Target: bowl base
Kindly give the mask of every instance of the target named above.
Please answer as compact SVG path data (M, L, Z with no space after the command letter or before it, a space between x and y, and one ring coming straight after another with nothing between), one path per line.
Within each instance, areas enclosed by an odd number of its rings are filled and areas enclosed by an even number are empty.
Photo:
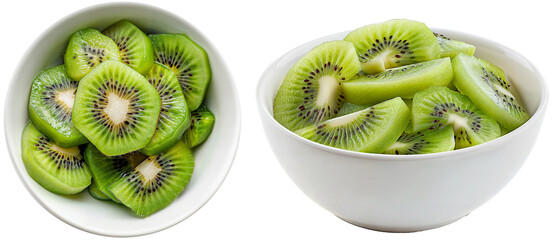
M359 222L352 220L350 220L336 216L340 219L355 226L371 230L383 232L394 233L407 233L423 231L437 228L448 225L457 221L467 215L458 218L437 224L417 226L409 226L405 227L399 226L388 226L369 224Z

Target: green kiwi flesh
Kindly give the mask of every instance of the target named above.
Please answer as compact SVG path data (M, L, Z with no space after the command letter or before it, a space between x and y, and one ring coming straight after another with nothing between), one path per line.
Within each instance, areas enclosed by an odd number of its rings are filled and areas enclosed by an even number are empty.
M365 74L359 78L347 81L342 83L342 87L346 101L356 104L373 104L399 96L403 98L411 99L415 93L425 89L431 86L447 86L452 79L453 75L450 57L407 65L399 67L387 69L378 73L367 75Z
M126 173L109 187L109 191L113 193L122 204L132 209L135 214L141 217L146 217L164 208L177 198L186 187L191 178L195 164L192 152L183 142L179 141L166 151L154 156L149 157L131 171Z
M203 104L201 104L200 107L191 113L191 123L190 127L186 130L181 139L182 141L186 143L189 148L194 148L202 143L208 138L211 133L215 123L215 115Z
M363 110L339 117L328 120L315 125L298 130L295 133L309 140L332 147L355 151L373 153L381 153L393 144L400 136L408 123L410 116L408 108L401 98L398 97L393 99L383 102Z
M80 81L75 98L75 102L72 114L72 119L76 128L82 133L104 154L110 156L125 154L145 147L151 139L155 132L161 107L161 99L155 87L151 85L145 77L128 66L120 62L112 61L104 61Z
M64 62L67 73L73 80L78 81L86 75L93 69L101 63L107 60L121 61L120 53L116 43L110 38L104 35L98 30L91 28L87 28L75 32L71 37L64 56Z
M475 46L459 41L452 39L451 38L444 35L438 33L434 33L441 49L441 53L440 58L448 57L452 58L461 53L463 53L469 55L473 55L475 51Z
M143 75L147 74L154 63L153 48L151 41L145 33L143 32L136 26L128 20L122 20L110 26L101 32L109 37L117 44L121 57L121 61L134 69Z
M339 117L365 109L372 106L373 105L368 104L362 105L355 104L347 102L344 102L344 103L340 109L335 117Z
M83 159L77 146L69 148L64 148L55 144L35 128L30 121L25 128L22 137L22 147L21 152L24 165L29 176L44 188L51 192L66 195L72 195L80 192L90 185L91 181L91 172Z
M518 127L528 120L529 116L523 106L519 103L515 93L511 89L511 85L506 76L503 70L484 60L476 57L463 54L459 54L453 60L454 79L453 80L454 84L460 92L465 94L484 112L495 119L508 130L510 131Z
M344 102L342 93L341 82L345 81L349 79L361 70L359 61L352 43L345 41L330 41L317 46L311 50L293 65L286 75L284 80L278 91L274 100L273 111L274 118L282 125L288 129L294 131L326 120L335 116L338 112Z
M435 131L433 130L424 130L412 133L403 133L396 142L383 152L385 154L404 155L421 154L443 152L453 150L455 146L454 133L452 127L450 126Z
M386 69L440 58L441 50L436 38L431 30L424 24L420 22L409 20L397 19L384 22L364 26L349 33L343 40L353 42L355 47L364 72L370 74L380 72Z
M100 200L110 200L110 197L100 190L96 182L93 177L90 186L89 184L88 190L89 194L94 198Z
M30 95L28 108L29 118L35 127L57 145L63 147L72 147L89 142L85 136L75 128L71 120L71 117L75 94L78 86L78 82L71 79L66 73L63 64L55 67L46 69L40 72L33 82Z

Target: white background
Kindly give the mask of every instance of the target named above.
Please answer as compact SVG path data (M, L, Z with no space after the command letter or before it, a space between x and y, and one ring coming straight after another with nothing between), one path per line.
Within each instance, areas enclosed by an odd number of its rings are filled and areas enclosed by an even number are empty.
M194 215L177 225L166 230L139 238L144 239L402 239L554 239L554 160L552 156L554 111L551 103L538 141L524 166L508 186L490 201L466 217L448 226L423 232L404 234L383 233L359 228L341 221L306 197L288 178L273 155L263 133L255 101L255 86L264 69L274 60L296 46L319 37L394 18L407 18L421 21L432 27L455 29L491 39L518 51L536 65L552 88L554 79L552 53L554 36L552 7L538 1L519 1L515 5L508 1L400 1L350 1L346 0L324 1L279 0L275 1L186 1L157 1L149 3L178 14L201 30L221 52L231 70L239 91L242 111L242 131L241 140L234 164L226 180L214 197ZM11 163L3 135L0 139L0 176L2 187L0 198L0 239L102 239L106 238L78 230L59 220L40 206L27 191L17 176ZM0 66L3 73L0 83L1 102L0 121L3 127L5 92L17 65L24 52L39 35L52 24L72 12L94 4L90 1L43 1L31 2L16 0L2 2L0 16L2 25Z

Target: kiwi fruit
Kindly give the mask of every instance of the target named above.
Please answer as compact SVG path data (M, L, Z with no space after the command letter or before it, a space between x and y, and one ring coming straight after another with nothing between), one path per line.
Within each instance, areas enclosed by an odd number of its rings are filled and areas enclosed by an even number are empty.
M167 66L176 74L184 93L189 108L192 111L198 108L202 102L211 78L211 70L208 56L205 50L184 34L152 34L147 36L151 39L154 49L154 60Z
M182 141L186 143L189 148L197 146L205 141L211 133L215 123L215 115L203 104L201 104L200 107L191 113L191 124L189 128L185 132L182 137Z
M46 69L40 72L34 80L32 84L28 108L29 117L34 126L36 127L55 144L62 147L71 147L86 143L89 141L76 129L71 120L72 109L74 104L75 93L78 86L78 82L71 79L66 73L64 65L58 66Z
M453 82L456 87L460 92L465 94L484 112L498 121L505 128L510 131L520 126L530 118L523 106L518 101L516 95L511 89L511 85L506 76L503 70L485 60L476 57L463 54L459 54L453 60L454 77Z
M441 58L448 57L452 58L461 53L463 53L469 55L473 55L475 51L475 46L468 44L464 42L458 41L446 36L439 33L434 33L441 49L441 52L440 56Z
M309 140L332 147L355 151L373 153L381 153L393 144L400 136L408 123L410 116L408 108L401 98L397 97L383 102L363 110L346 115L321 122L321 123L298 130L295 133Z
M453 150L455 146L454 133L452 127L450 126L435 131L431 130L424 130L412 133L408 133L404 132L395 143L391 145L388 149L383 152L384 154L405 155L435 153Z
M111 38L117 45L120 53L121 61L145 76L146 75L154 63L153 48L151 41L145 33L132 23L126 20L122 20L110 26L101 32Z
M76 128L84 135L104 154L108 156L120 155L144 148L150 141L155 132L161 107L161 99L155 87L142 75L123 63L115 61L105 61L99 65L81 80L75 96L75 102L72 114L72 120Z
M54 193L66 195L72 195L80 192L90 185L91 181L91 172L83 159L77 146L68 148L61 147L57 145L36 129L30 121L25 128L22 137L22 147L21 152L23 162L29 176L44 188Z
M356 104L373 104L399 96L403 98L411 99L415 93L425 89L431 86L447 86L452 79L453 75L450 57L407 65L399 67L387 69L378 73L363 76L360 78L347 81L342 84L342 87L346 101Z
M274 100L273 111L274 118L282 125L288 129L294 131L326 120L335 116L338 112L344 102L341 85L345 81L349 79L361 70L353 44L346 41L330 41L317 46L311 50L293 65L286 75L284 80L278 91Z
M110 185L109 190L121 203L133 210L135 214L141 217L146 217L164 208L177 198L186 187L191 178L195 164L192 152L183 142L179 141L166 151L154 156L150 156L137 166L133 170L123 174L121 178Z
M71 37L64 56L64 62L67 73L73 80L78 81L101 63L107 60L121 61L118 45L112 40L112 39L104 35L98 30L91 28L87 28L75 32Z
M110 197L100 190L96 182L93 177L90 186L89 184L88 190L89 194L94 198L100 200L110 200Z
M351 32L343 39L354 43L363 71L368 74L384 71L385 69L397 67L414 63L427 61L436 59L440 57L441 51L440 47L436 38L432 31L424 24L420 22L411 20L396 19L380 23L366 25Z
M191 115L185 97L175 74L169 68L164 65L156 62L146 76L147 80L155 87L161 98L161 108L155 133L149 143L140 151L149 156L156 155L174 145L181 137L185 131L191 124Z
M456 149L477 145L494 139L499 137L501 133L499 126L496 121L478 108L467 96L444 87L433 87L415 94L412 107L414 131L429 130L436 130L444 128L448 126L452 126L455 135Z

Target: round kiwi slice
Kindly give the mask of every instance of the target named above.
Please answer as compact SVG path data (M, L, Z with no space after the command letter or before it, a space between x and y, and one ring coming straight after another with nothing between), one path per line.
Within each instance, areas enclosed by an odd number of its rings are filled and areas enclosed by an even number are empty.
M182 137L182 141L186 143L189 148L192 148L204 142L208 137L211 133L214 126L215 120L215 115L203 104L201 104L200 107L191 113L191 119L192 119L190 127L186 130Z
M314 48L293 65L287 74L275 97L273 107L273 113L276 120L282 125L292 131L314 124L324 121L336 115L344 102L342 93L341 82L346 81L360 71L360 64L358 60L352 43L344 41L334 41L324 43Z
M76 128L82 133L103 153L109 156L120 155L143 148L148 144L155 132L161 107L161 99L155 87L148 82L145 77L123 63L114 61L107 61L102 63L81 80L75 98L75 102L72 114L72 119Z
M453 81L458 90L466 95L484 112L498 121L503 126L510 131L518 127L528 120L529 116L522 105L517 101L516 94L511 91L511 86L503 70L484 60L476 57L463 54L459 54L453 60L454 77Z
M441 53L440 58L448 57L452 58L461 53L463 53L469 55L473 55L475 51L475 47L473 45L463 42L452 39L451 38L444 35L438 33L434 33L438 41L439 45L441 49Z
M122 203L133 210L138 216L145 217L150 215L164 208L177 198L181 192L185 189L192 176L195 164L192 152L183 142L179 141L166 151L154 156L149 157L133 169L111 185L109 189Z
M175 74L169 68L164 65L156 62L152 68L146 76L148 80L157 90L161 98L161 109L155 133L149 143L140 151L149 156L156 155L174 145L181 137L185 131L191 124L191 115L185 97Z
M154 63L153 52L153 47L151 41L145 33L143 32L136 26L128 20L122 20L110 26L101 32L109 37L117 44L121 57L121 61L134 69L143 75L147 74Z
M355 47L364 72L370 74L382 71L386 69L440 58L441 50L436 38L431 30L423 23L411 20L390 20L382 23L373 24L364 26L353 31L346 36L343 40L353 42Z
M107 60L121 61L120 54L117 44L110 38L104 35L98 30L91 28L87 28L75 32L71 37L64 56L64 61L67 73L72 79L78 81L90 72L90 71L101 63Z
M401 98L397 97L360 111L325 121L315 125L298 130L295 133L309 140L333 147L355 151L373 153L381 153L394 143L400 136L405 128L409 120L409 112L408 108Z
M412 107L413 119L412 117L414 131L443 129L448 126L452 126L455 135L456 149L477 145L494 139L499 137L501 133L499 126L495 120L487 115L476 106L467 96L444 87L433 87L417 93L414 98Z
M40 72L33 82L31 90L28 108L29 117L34 126L38 128L41 132L57 145L64 147L72 147L89 142L84 135L79 132L74 126L71 120L72 109L74 104L75 93L78 86L78 82L71 79L66 73L64 65L46 69Z
M167 66L176 74L186 98L187 103L191 111L197 109L202 102L211 78L211 70L208 56L204 49L197 44L184 34L152 34L148 36L151 40L154 48L154 55L155 61L159 62Z
M455 146L454 133L452 127L450 126L437 130L424 130L413 133L403 133L396 142L383 152L385 154L404 155L421 154L443 152L453 150Z
M25 128L22 137L22 148L21 152L24 165L29 176L46 189L55 193L67 195L75 194L80 192L90 185L92 176L90 170L81 156L78 147L65 148L57 145L37 130L30 121Z
M89 194L94 198L100 200L110 200L110 197L100 190L96 182L93 177L90 186L89 184L88 190Z
M399 96L403 98L411 99L415 93L425 89L431 86L447 86L452 79L453 74L450 58L440 59L417 63L389 69L382 72L363 76L360 78L347 81L342 84L345 100L355 104L367 104L376 103Z

